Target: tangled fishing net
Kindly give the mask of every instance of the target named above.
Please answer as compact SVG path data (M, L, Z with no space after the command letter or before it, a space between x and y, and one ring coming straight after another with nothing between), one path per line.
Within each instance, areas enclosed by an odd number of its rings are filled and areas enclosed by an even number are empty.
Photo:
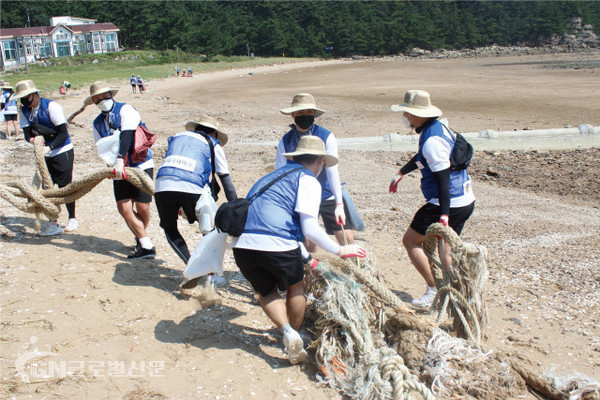
M488 271L485 265L486 249L462 242L452 230L435 223L427 234L424 247L440 288L435 302L438 322L445 316L452 318L456 337L450 335L424 316L417 315L379 280L371 259L361 260L361 264L332 258L322 260L315 270L307 270L306 287L309 301L306 323L316 339L311 344L319 371L318 379L352 399L415 399L452 398L502 399L521 397L529 387L552 399L589 399L578 395L573 389L576 385L581 393L594 387L590 382L575 384L567 392L561 389L557 381L539 374L531 363L514 355L495 353L491 350L483 351L481 343L487 324L487 310L484 299L484 286ZM440 237L451 247L452 265L446 267L435 253Z

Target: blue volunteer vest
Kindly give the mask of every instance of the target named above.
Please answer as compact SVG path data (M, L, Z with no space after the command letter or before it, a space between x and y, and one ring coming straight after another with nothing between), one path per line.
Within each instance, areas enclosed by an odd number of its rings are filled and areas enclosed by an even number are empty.
M40 103L37 114L32 121L31 118L32 109L29 107L22 106L21 110L28 121L35 122L37 124L43 125L47 127L52 129L56 129L56 126L51 121L48 109L49 104L53 101L46 98L40 98ZM71 143L70 135L67 135L67 138L60 144L56 146L55 150L65 146ZM46 140L44 145L49 146L52 141Z
M143 83L142 79L138 77L137 80L137 84L138 86L143 84Z
M131 85L135 85L136 83L136 78L132 76L130 79L130 83Z
M300 137L306 134L316 136L322 139L325 144L331 132L324 128L315 124L313 124L309 130L304 134L299 132L295 129L292 129L284 135L282 139L284 147L285 153L293 152L296 150ZM317 177L322 187L322 201L334 195L328 182L325 167L321 172ZM292 162L291 160L287 160L288 164Z
M110 130L110 126L115 129L121 130L121 117L120 112L122 108L126 103L116 102L116 100L113 108L109 113L109 125L108 129L105 121L105 117L104 113L99 114L95 119L93 123L94 127L98 133L102 138L109 136L113 134ZM152 149L149 149L145 162L151 160L153 153ZM143 162L137 163L132 163L129 155L128 155L130 167L135 167L143 163Z
M439 194L437 182L423 154L422 148L427 139L436 136L441 137L449 143L452 151L454 147L455 142L444 134L444 128L439 121L435 120L421 132L419 139L419 150L417 156L417 160L424 166L421 170L422 175L421 182L421 189L427 201L435 198L439 199ZM470 178L466 169L463 170L450 172L450 198L461 197L464 193L464 185Z
M7 114L18 114L17 101L16 99L9 100L12 94L11 92L7 90L2 93L5 99L5 104L4 113Z
M168 138L168 148L163 162L157 174L157 178L166 177L170 177L177 178L195 185L201 188L205 186L209 181L212 172L210 146L204 142L199 134L188 132L184 132L175 135ZM216 139L210 138L215 146L219 143Z
M300 175L304 173L314 176L309 170L304 168L286 175L253 200L248 208L248 215L243 233L263 234L303 242L304 238L300 224L300 215L294 211L297 197ZM260 189L291 169L297 168L300 164L292 162L266 175L253 185L246 198L249 198Z

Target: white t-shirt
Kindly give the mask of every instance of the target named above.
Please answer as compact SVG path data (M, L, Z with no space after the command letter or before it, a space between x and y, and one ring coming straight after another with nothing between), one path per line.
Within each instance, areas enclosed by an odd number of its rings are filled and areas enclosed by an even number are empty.
M333 192L336 203L342 203L342 194L340 181L338 168L338 164L331 167L326 167L325 170L330 188ZM325 143L326 153L339 159L338 154L338 149L337 140L332 132L330 133ZM285 146L282 138L278 144L276 153L275 168L277 169L287 164L288 159L283 155L285 152Z
M198 194L201 193L202 189L194 184L175 177L168 176L164 176L157 179L155 183L155 192L168 191L173 191ZM219 143L214 146L215 160L215 167L217 175L226 175L230 173L228 165L223 148ZM200 141L208 145L206 139L202 136L196 133L190 132L183 132L183 134L189 134L193 135L195 139Z
M304 173L300 178L294 211L312 217L317 218L319 213L321 194L321 185L315 177ZM300 245L297 241L263 234L244 233L238 238L233 238L232 244L234 248L240 248L264 251L288 251L296 248Z
M135 131L141 122L141 117L138 111L132 106L128 104L124 104L120 111L121 126L121 130L115 129L111 129L104 118L103 121L107 130L111 132L111 134L120 134L121 131L131 130ZM137 168L144 170L154 168L154 162L152 158L145 162L138 165ZM94 125L93 131L94 135L94 140L97 142L101 137Z
M436 136L432 136L423 143L422 151L428 165L432 172L438 172L450 168L450 158L452 149L450 143L442 137ZM464 185L464 193L462 196L451 198L450 207L453 208L463 207L472 203L475 199L470 178ZM444 135L455 142L455 138L448 129L444 128ZM439 206L439 199L435 198L428 202Z
M54 126L58 126L67 123L64 113L63 108L60 104L55 101L50 101L48 105L48 111L49 117L51 121ZM65 152L72 149L74 144L70 143L65 146L52 150L44 156L49 158ZM31 121L25 117L22 108L19 117L19 124L22 129L31 126ZM37 115L39 110L39 106L32 109L31 116L32 121Z

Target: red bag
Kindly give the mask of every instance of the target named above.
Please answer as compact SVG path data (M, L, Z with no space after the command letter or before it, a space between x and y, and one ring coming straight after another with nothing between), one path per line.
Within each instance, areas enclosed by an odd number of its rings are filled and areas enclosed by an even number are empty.
M130 158L132 163L137 163L144 162L146 159L148 151L156 141L156 135L152 133L148 130L144 124L140 124L137 128L134 135L133 151L128 158Z
M146 91L146 86L144 85L142 85L142 91Z

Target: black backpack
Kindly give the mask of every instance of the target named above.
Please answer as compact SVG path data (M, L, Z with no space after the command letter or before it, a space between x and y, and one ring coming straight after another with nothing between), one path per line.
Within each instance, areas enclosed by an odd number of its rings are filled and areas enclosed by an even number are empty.
M451 154L450 159L451 164L450 169L452 171L457 171L467 169L471 162L472 157L474 152L473 147L464 137L463 135L450 129L446 125L442 124L449 132L454 133L455 137L455 142L453 150Z

